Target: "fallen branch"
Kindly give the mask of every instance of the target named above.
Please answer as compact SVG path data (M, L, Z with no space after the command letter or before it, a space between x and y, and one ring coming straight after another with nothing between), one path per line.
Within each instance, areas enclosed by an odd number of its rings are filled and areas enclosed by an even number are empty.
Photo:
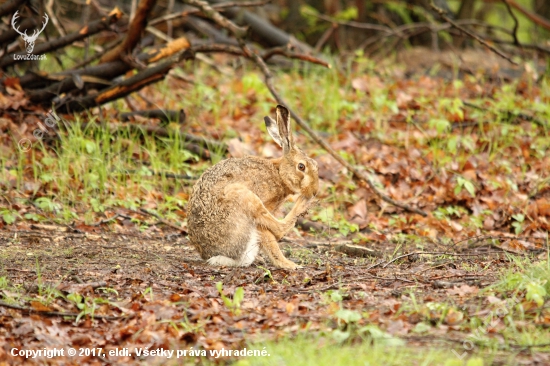
M268 4L272 0L261 0L259 1L254 1L232 2L227 2L216 4L211 5L214 9L218 10L222 10L227 8L238 7L240 8L245 7L251 7L262 6ZM193 9L176 13L168 14L162 17L153 20L148 24L151 26L164 22L168 21L182 17L186 17L192 15L201 14L201 10L197 9Z
M264 61L268 61L272 57L276 55L281 55L293 59L297 59L312 63L321 65L328 68L331 68L331 65L329 63L310 55L301 54L292 51L287 47L276 47L265 51L261 56Z
M4 16L5 15L13 13L18 9L25 3L29 1L30 0L10 0L0 5L0 17Z
M383 265L382 268L385 268L390 264L400 259L411 256L422 255L438 255L457 256L461 257L464 256L469 257L473 256L477 256L491 254L501 254L501 252L494 252L472 253L466 253L464 254L460 253L438 252L410 252L412 253L407 253L394 258L388 262Z
M32 314L47 316L75 317L79 317L81 314L77 313L49 311L38 311L32 308L13 304L5 303L7 302L0 301L0 306L14 309L26 312ZM136 315L132 314L127 316L110 316L104 315L86 314L94 319L116 320L121 319L128 319L133 317Z
M121 60L111 62L100 64L85 69L65 71L57 74L49 75L43 73L39 74L33 73L24 75L20 80L20 85L25 89L29 89L34 85L45 80L55 80L56 82L44 88L36 90L28 90L27 93L31 101L37 103L49 103L50 100L61 93L65 93L77 88L77 81L79 77L86 81L86 77L92 85L100 80L107 80L110 86L110 80L132 69L132 65ZM150 63L173 55L186 49L191 46L185 37L181 37L167 44L163 47L157 50L142 53L136 58L137 62L144 63ZM174 59L175 64L178 59Z
M370 257L374 257L379 258L384 257L382 253L366 247L357 245L350 243L317 243L316 246L325 246L329 247L338 252L343 253L350 256L363 258Z
M158 219L162 224L166 225L186 234L188 233L182 228L164 219L157 214L153 212L147 210L143 208L140 208L140 212L149 215ZM134 212L139 213L139 212L132 210Z
M260 38L272 46L285 46L290 45L303 52L313 53L312 48L307 44L298 40L293 36L274 26L267 20L249 11L236 7L234 8L228 8L224 10L226 14L233 18L238 20L249 27L253 34ZM224 3L224 0L211 0L212 3L216 4L220 4ZM207 4L209 6L213 5Z
M122 43L101 57L100 62L101 63L111 62L116 60L121 59L125 56L130 54L136 45L138 44L147 25L147 17L156 3L156 0L141 0L138 7L136 14L129 25L126 37Z
M186 120L186 116L184 111L182 108L180 111L168 110L162 110L159 109L155 110L146 110L130 112L121 113L119 117L121 121L127 122L133 116L141 116L147 118L156 118L166 123L173 122L177 122L182 125Z

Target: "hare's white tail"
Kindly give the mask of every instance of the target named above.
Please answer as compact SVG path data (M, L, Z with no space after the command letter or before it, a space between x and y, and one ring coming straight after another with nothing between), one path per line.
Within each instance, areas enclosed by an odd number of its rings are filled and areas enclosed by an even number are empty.
M252 264L256 257L259 251L258 234L257 230L253 228L250 233L250 236L245 249L241 258L237 260L221 255L215 256L208 259L207 263L211 265L222 266L242 267L246 267Z

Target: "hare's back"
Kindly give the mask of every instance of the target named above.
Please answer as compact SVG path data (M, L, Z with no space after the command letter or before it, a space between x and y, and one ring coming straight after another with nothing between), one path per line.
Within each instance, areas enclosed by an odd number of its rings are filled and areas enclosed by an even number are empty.
M246 187L256 194L264 203L269 202L282 201L287 194L285 187L279 175L278 170L270 160L249 156L242 158L230 158L222 161L216 164L204 172L199 181L195 184L190 202L191 210L202 208L214 205L219 207L226 186L230 184L239 183ZM222 209L221 206L216 209Z

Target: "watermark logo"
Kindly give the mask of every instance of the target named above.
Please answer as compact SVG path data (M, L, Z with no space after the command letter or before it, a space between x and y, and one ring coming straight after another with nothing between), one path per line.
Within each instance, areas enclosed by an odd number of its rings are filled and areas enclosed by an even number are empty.
M510 311L508 309L518 305L521 301L514 297L512 300L501 302L495 311L490 311L484 318L481 325L476 328L463 342L462 346L465 351L460 354L453 348L452 351L461 361L467 354L475 348L476 343L483 342L484 336L494 330L500 322L501 323L507 317Z
M48 127L54 130L60 120L62 123L63 121L54 111L49 111L46 116L46 118L44 121L47 127L45 127L41 122L37 122L39 127L33 131L33 136L38 140L43 140L44 135L48 133ZM18 143L19 149L23 152L29 151L32 147L32 142L27 138L22 138Z
M19 55L15 54L13 59L30 60L45 59L45 55L33 55L32 53L34 49L35 43L38 37L42 32L45 28L48 22L49 18L45 12L44 17L43 27L39 30L34 30L32 35L27 35L27 29L23 32L19 31L19 26L16 26L16 22L19 17L18 11L16 11L12 18L11 24L13 28L17 33L21 35L25 43L25 48L28 55Z

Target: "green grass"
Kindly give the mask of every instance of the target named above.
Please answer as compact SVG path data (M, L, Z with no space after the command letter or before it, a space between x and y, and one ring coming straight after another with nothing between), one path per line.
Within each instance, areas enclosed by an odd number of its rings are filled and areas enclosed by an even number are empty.
M482 359L479 355L468 355L461 359L449 350L438 350L414 346L390 346L383 344L365 342L361 344L351 345L342 345L336 344L324 338L317 338L300 335L295 338L287 338L279 341L252 345L251 349L266 350L270 356L247 357L241 359L234 365L239 366L255 365L300 366L315 365L319 366L376 365L400 366L405 365L431 365L460 366L464 365L473 366L490 365L493 359L492 355L484 355Z

